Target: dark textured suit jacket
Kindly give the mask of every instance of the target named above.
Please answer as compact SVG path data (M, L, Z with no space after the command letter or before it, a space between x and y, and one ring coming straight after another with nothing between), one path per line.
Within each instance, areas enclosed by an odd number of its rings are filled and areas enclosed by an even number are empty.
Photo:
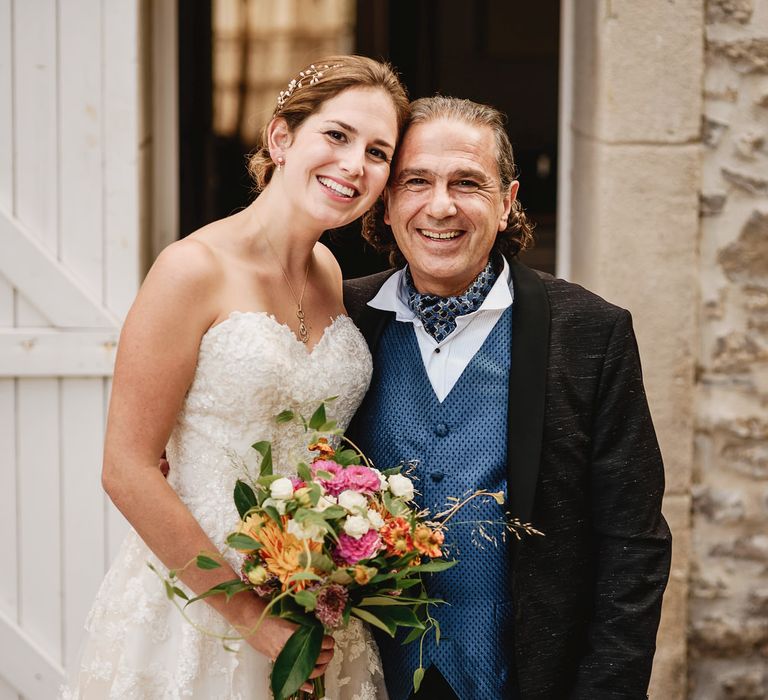
M671 536L660 511L664 485L663 466L644 391L637 347L629 313L576 285L530 269L511 260L514 289L513 325L509 396L508 463L509 511L543 532L545 536L527 536L514 546L513 594L516 619L514 659L523 700L646 698L662 601L670 566ZM345 282L345 305L374 352L381 332L393 314L366 306L392 271ZM353 423L354 432L370 428Z

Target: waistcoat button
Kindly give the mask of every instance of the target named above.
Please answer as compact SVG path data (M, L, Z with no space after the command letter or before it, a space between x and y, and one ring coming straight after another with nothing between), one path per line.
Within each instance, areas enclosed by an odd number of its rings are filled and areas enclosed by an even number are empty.
M435 434L440 437L444 437L448 435L449 429L447 425L443 423L441 423L436 426L435 430Z

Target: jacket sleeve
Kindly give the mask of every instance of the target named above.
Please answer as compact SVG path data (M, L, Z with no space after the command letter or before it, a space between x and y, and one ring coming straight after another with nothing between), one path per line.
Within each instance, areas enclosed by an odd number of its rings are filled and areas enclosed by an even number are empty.
M588 643L579 664L576 682L570 697L574 700L621 698L645 698L651 671L663 594L669 574L671 553L671 535L661 512L664 483L663 465L643 386L639 355L629 312L622 310L617 316L609 341L595 401L590 491L592 514L592 534L596 567L594 585L593 615L588 627Z

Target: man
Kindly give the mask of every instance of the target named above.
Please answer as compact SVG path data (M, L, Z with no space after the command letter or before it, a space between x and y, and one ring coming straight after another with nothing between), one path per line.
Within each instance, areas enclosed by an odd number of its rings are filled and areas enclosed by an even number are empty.
M544 536L524 535L520 541L490 531L503 514L490 503L455 518L466 522L450 529L459 565L430 578L430 592L450 603L434 612L441 624L441 640L428 636L421 651L426 675L416 698L555 700L646 697L663 594L669 572L671 536L660 511L664 483L663 466L646 401L630 315L580 287L524 267L515 257L530 241L530 230L517 203L512 151L500 112L465 100L439 97L416 100L384 197L383 223L374 216L366 224L368 240L396 261L405 258L408 269L346 282L345 303L368 339L375 365L371 388L354 422L353 433L362 449L381 467L415 459L420 505L435 510L448 498L483 488L506 491L507 514L540 530ZM419 643L404 646L379 638L391 700L407 700L420 654Z

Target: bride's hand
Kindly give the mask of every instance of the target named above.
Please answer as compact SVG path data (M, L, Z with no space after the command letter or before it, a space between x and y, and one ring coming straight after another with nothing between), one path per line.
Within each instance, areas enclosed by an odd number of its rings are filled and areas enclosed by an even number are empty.
M268 617L264 621L257 632L246 639L248 643L257 651L267 656L270 660L274 661L298 626L295 624L277 617ZM324 635L320 653L309 679L314 679L324 674L327 666L333 657L334 649L334 640L330 635ZM308 680L300 689L306 692L312 692L313 686Z

